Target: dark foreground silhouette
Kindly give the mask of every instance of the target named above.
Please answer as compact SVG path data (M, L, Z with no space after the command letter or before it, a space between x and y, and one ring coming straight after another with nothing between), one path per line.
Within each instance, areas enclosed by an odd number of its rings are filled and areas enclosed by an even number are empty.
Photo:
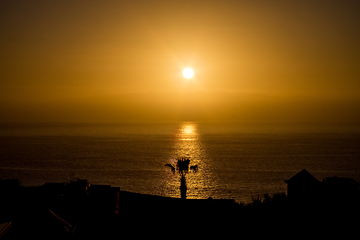
M359 193L355 192L341 195L332 192L332 196L307 194L301 197L289 197L284 193L254 198L251 203L237 203L232 200L224 199L180 199L127 192L110 186L91 185L85 180L66 183L49 183L39 187L21 187L17 180L2 180L0 184L1 193L0 224L0 239L29 239L33 237L37 239L112 239L118 238L186 236L212 237L215 233L222 237L243 238L247 235L253 238L268 236L280 236L292 238L296 236L356 236L359 223Z

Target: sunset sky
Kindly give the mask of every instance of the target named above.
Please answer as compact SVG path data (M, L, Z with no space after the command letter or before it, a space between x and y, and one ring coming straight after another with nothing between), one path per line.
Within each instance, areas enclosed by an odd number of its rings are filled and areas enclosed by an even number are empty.
M225 1L110 1L80 0L76 1L18 0L1 0L0 5L0 122L165 122L188 121L213 122L360 122L360 0L292 1ZM186 80L181 73L187 67L194 69L194 77Z

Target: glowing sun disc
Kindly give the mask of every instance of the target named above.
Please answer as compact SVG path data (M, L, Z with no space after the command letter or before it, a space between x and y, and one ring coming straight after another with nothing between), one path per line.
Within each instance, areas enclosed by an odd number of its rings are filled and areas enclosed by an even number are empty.
M189 78L193 77L194 73L192 69L190 68L185 68L183 71L183 76L186 78L191 79Z

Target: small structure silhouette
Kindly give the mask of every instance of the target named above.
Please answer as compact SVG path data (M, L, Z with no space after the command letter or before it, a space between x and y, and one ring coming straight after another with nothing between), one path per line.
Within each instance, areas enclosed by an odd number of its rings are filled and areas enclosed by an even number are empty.
M307 170L303 169L298 173L294 176L288 180L285 180L288 186L287 187L288 197L293 199L297 199L312 196L318 192L321 184L322 183L307 171Z
M298 173L291 178L284 181L288 184L287 189L289 199L294 200L310 200L319 199L328 201L333 200L341 200L358 199L360 196L360 184L355 180L350 178L332 177L327 177L321 181L317 180L314 176L310 174L307 170L304 169Z

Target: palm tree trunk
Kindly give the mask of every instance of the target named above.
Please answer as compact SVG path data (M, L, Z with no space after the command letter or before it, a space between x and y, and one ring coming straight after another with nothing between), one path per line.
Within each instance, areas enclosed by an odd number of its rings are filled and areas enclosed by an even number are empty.
M186 199L187 186L186 182L185 175L182 175L180 180L181 182L180 189L181 195L181 199Z

